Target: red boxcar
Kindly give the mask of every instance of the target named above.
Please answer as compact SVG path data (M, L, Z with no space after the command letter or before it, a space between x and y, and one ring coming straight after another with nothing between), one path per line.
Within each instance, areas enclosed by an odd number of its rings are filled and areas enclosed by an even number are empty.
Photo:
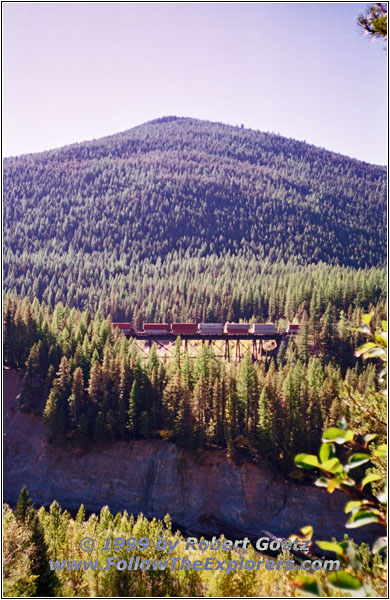
M197 333L197 324L195 323L172 323L171 327L172 333L179 335L182 334L193 334Z
M120 322L122 323L113 322L113 327L120 330L121 331L126 334L135 333L135 331L134 327L132 323L126 323Z
M241 335L245 335L249 334L250 324L242 323L226 323L225 326L225 333L232 334Z

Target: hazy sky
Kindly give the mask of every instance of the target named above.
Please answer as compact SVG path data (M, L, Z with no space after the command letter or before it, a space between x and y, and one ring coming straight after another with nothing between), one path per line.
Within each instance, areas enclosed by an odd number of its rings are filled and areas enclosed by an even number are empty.
M164 115L188 116L275 132L371 162L384 164L386 160L387 103L386 54L382 42L373 42L361 33L356 23L358 15L365 10L367 3L41 3L5 3L3 7L3 151L5 156L38 151L115 133Z

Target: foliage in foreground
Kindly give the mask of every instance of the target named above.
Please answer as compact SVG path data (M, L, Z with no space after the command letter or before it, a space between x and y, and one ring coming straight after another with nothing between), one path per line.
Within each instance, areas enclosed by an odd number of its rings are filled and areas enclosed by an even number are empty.
M168 515L162 520L148 520L141 515L136 518L126 513L111 514L108 507L103 507L99 514L86 517L83 505L74 518L55 501L48 509L34 510L27 491L23 488L15 511L4 505L4 591L8 596L61 597L230 597L294 597L298 592L293 583L295 571L288 570L237 570L227 573L223 570L213 571L176 570L154 571L127 570L119 571L115 568L107 570L63 570L51 571L49 560L91 561L106 564L108 552L102 550L108 537L112 548L114 538L149 537L150 545L146 550L121 550L109 552L110 556L129 561L132 556L142 555L145 560L168 560L168 551L154 551L158 537L174 542L180 541L173 554L178 557L204 561L206 556L212 556L220 561L231 560L263 560L267 558L254 550L251 545L246 553L220 549L210 552L198 550L185 551L184 539L179 532L173 532ZM95 549L87 553L80 551L80 540L90 536L95 542ZM326 573L317 570L313 578L320 586L325 582ZM363 544L360 548L353 546L363 561L367 562L367 551ZM276 560L288 561L294 557L285 550ZM33 534L33 530L41 532L39 536ZM17 562L15 558L22 558L23 562ZM334 596L332 592L323 595Z
M387 3L382 3L378 2L370 5L365 13L359 16L358 23L362 28L364 32L374 39L383 39L387 42Z
M345 508L345 513L351 513L345 527L350 529L375 524L383 526L383 535L377 539L369 553L368 560L363 561L351 540L345 539L341 542L317 541L317 545L323 550L334 552L345 568L326 577L326 585L341 592L345 595L364 597L376 596L375 590L381 595L386 595L387 572L381 553L387 555L387 490L385 482L387 451L387 444L377 443L378 434L369 432L364 437L347 428L345 419L335 427L331 427L324 432L318 456L301 453L295 457L295 463L301 468L318 470L322 473L316 482L316 486L325 487L330 494L337 489L342 491L350 498ZM387 376L387 322L382 322L383 331L372 332L368 327L372 315L364 315L361 330L371 336L372 340L363 345L356 353L367 359L379 357L383 364L383 368L379 376L381 384L386 386ZM324 596L324 587L309 575L299 575L294 583L303 593L312 596ZM344 451L344 460L340 460L336 455L336 445ZM359 468L363 465L367 465L371 468L364 472ZM382 404L384 404L386 393L385 388L382 392ZM358 472L353 477L351 471Z

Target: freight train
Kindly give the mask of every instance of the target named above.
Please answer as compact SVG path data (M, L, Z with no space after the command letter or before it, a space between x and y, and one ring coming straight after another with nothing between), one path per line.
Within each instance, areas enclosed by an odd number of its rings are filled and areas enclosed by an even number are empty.
M263 335L271 335L275 333L280 333L297 334L299 331L299 325L290 323L285 331L281 332L276 332L275 323L225 323L225 326L221 323L144 323L142 331L137 331L132 323L120 322L114 322L112 325L126 335L145 335L149 336L154 335L165 335L169 334L178 335L193 335L197 334L214 336L223 334L238 335L250 335L254 334Z

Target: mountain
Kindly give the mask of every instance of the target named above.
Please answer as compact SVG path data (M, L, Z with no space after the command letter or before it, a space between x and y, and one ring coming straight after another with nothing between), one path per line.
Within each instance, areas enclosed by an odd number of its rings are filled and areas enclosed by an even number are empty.
M119 134L46 152L4 159L4 262L5 286L22 294L32 294L49 301L66 300L69 293L91 284L113 297L123 273L129 274L129 265L138 265L137 277L142 280L149 271L141 266L145 260L151 270L160 261L175 258L242 256L273 262L293 260L300 264L324 262L329 264L360 268L383 265L385 259L386 168L365 163L297 141L272 134L187 118L166 117L139 126Z

